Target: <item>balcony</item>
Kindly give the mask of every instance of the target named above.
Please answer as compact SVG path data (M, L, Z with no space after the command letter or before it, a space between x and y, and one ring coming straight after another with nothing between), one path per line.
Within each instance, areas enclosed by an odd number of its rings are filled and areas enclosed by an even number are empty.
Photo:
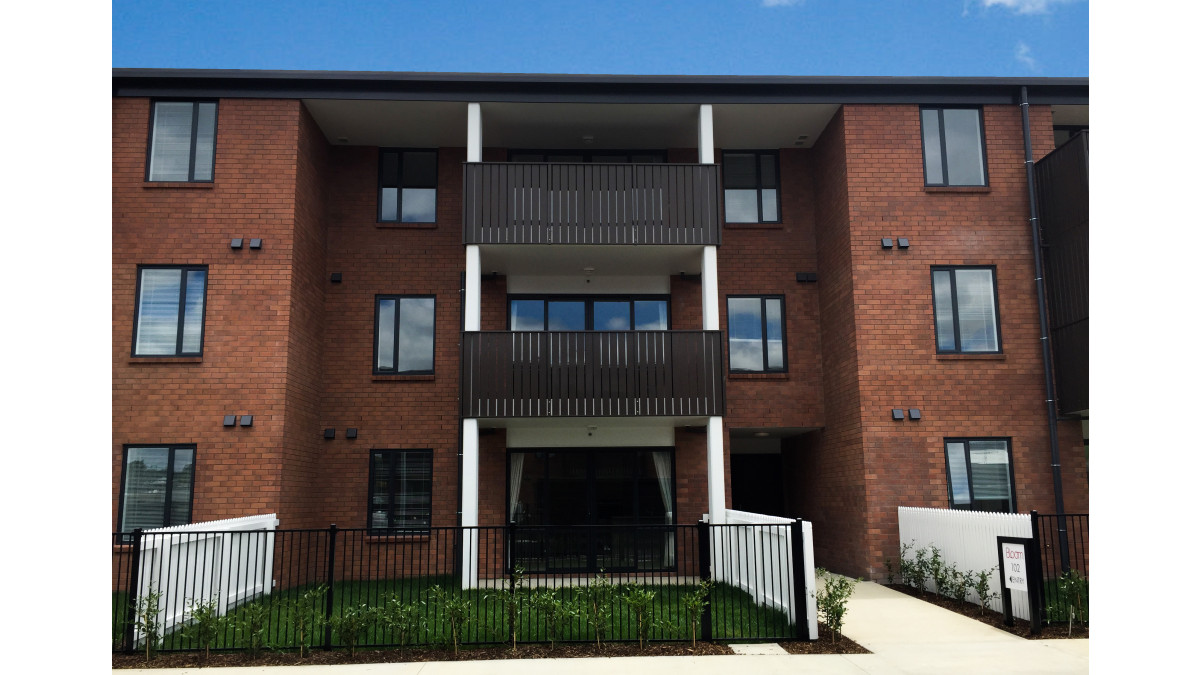
M462 415L469 418L509 418L666 416L723 416L725 397L721 332L717 331L576 331L572 332L472 332L464 333Z
M636 244L715 245L720 243L718 166L701 164L633 164L465 163L464 168L464 242L468 244L546 244L631 245Z

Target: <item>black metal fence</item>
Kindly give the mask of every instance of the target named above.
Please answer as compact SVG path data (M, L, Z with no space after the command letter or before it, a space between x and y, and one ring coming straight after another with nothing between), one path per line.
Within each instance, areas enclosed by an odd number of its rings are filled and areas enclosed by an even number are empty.
M1034 510L1031 514L1033 536L1040 553L1044 591L1044 600L1042 604L1042 618L1045 623L1087 622L1089 553L1088 514L1039 514Z
M792 541L800 542L800 526L756 525L697 525L433 528L422 532L385 534L363 529L225 531L113 534L113 651L130 651L142 647L151 623L160 637L159 650L242 649L259 644L279 649L346 647L397 647L421 644L449 644L457 626L462 645L511 642L514 615L518 642L595 641L598 626L604 641L637 641L636 599L654 594L644 610L645 638L654 641L703 639L810 639L803 602L792 621L778 599L805 599L803 557L797 545L772 545L781 531L795 532ZM197 603L212 602L216 633L203 641L198 634ZM525 571L517 592L510 592L516 568Z

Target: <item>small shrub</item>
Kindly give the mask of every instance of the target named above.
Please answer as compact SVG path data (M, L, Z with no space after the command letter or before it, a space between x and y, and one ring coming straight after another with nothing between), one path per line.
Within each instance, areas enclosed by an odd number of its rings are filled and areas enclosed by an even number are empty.
M519 624L521 610L522 584L524 577L524 569L518 564L509 575L503 591L499 594L500 600L504 608L507 621L508 635L511 639L512 649L515 654Z
M312 636L324 624L324 614L313 609L317 602L326 596L328 587L322 584L310 589L298 597L287 601L282 604L283 616L295 636L299 646L299 657L304 658Z
M991 572L999 567L995 567L971 573L971 587L975 592L980 605L980 615L982 616L986 610L990 608L990 602L1000 597L1000 593L994 593L990 592L990 584Z
M162 627L158 618L161 593L155 590L152 583L146 594L138 598L136 605L135 620L135 627L142 632L142 638L145 642L145 653L147 662L151 660L161 638Z
M948 596L950 579L949 570L941 554L940 549L935 546L930 546L930 556L928 560L928 570L929 578L933 581L936 594L942 596Z
M450 628L454 653L457 658L462 638L470 617L470 601L461 594L448 592L439 585L435 585L428 591L439 613L445 620Z
M970 585L970 577L969 573L964 573L958 570L956 565L952 564L949 568L948 573L948 595L957 601L960 607L965 603Z
M594 633L598 650L602 648L601 643L608 631L612 605L615 589L608 577L602 570L589 585L577 589L585 615L585 620Z
M818 614L824 621L831 631L831 642L835 642L842 629L849 599L853 593L854 588L861 579L852 579L838 575L834 575L823 569L817 568L817 578L822 581L821 588L814 593L816 601Z
M896 570L890 557L885 560L885 567L887 571L887 582L889 586L894 584Z
M621 598L635 616L635 627L639 642L639 648L644 648L644 644L654 620L653 613L653 601L657 592L636 586L630 586Z
M923 547L915 551L912 565L910 569L910 581L913 586L923 593L926 589L926 582L929 577L930 562L928 549Z
M687 623L690 629L693 647L696 643L696 633L705 608L710 602L710 593L714 583L710 580L704 580L693 590L682 595L680 601L686 615Z
M268 646L267 637L267 628L271 615L271 607L266 601L247 603L239 609L234 620L234 624L240 637L244 640L244 645L248 648L251 655L256 656L263 647Z
M414 602L405 603L402 599L394 594L390 594L385 597L383 605L379 610L378 618L386 630L400 647L401 652L423 628L423 618L420 606Z
M218 614L216 597L208 600L199 600L192 598L188 604L188 618L190 623L185 630L186 635L193 640L196 644L204 649L204 660L207 661L212 646L225 622L224 617Z
M552 649L564 633L565 629L581 614L577 603L562 597L558 591L548 588L535 591L530 598L530 604L542 617Z
M338 634L340 642L349 647L351 655L355 653L357 645L365 640L377 617L377 609L364 604L343 609L341 613L330 617L329 621L330 625Z
M1060 576L1057 581L1060 593L1066 598L1066 610L1068 617L1068 636L1072 634L1074 620L1079 619L1082 623L1087 623L1088 599L1088 581L1076 570L1072 569Z

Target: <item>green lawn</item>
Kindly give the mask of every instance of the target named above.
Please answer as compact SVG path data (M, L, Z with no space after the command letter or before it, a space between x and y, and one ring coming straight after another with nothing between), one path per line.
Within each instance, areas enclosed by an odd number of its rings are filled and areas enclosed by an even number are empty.
M469 606L462 644L508 642L507 617L499 589L458 590L458 578L446 576L364 582L340 582L333 587L333 611L335 615L356 607L380 608L392 596L418 607L422 625L409 644L450 645L450 629L443 607L432 599L430 589L437 584L452 592L452 596L466 599ZM711 592L714 639L743 639L788 637L795 633L782 612L757 606L749 595L729 585L717 584ZM237 608L224 618L214 649L244 648L249 645L244 621L257 610L264 618L265 645L278 649L295 649L299 643L283 605L299 598L312 587L299 587L280 591ZM679 598L696 588L692 585L644 586L656 593L650 611L649 640L690 640L690 628ZM637 641L636 621L627 604L621 598L627 587L616 585L604 639L611 641ZM550 639L542 616L529 605L529 589L521 590L518 638L519 642L546 642ZM389 634L381 622L375 620L358 646L397 646L397 636ZM594 630L580 617L561 629L561 641L595 641ZM187 629L180 628L165 636L163 650L183 650L200 648ZM114 646L120 643L123 614L117 611L127 601L125 593L114 591ZM326 615L324 594L308 606L309 623L314 625ZM566 587L556 590L558 598L567 603L578 596L578 588ZM324 645L324 627L312 631L306 642L313 646ZM333 645L345 645L343 637L333 630Z

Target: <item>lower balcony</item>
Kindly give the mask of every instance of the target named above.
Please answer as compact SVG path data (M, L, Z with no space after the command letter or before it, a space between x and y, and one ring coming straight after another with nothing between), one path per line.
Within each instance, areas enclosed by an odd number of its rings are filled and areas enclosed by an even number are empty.
M463 352L462 415L470 418L693 416L722 416L725 406L722 342L720 331L621 331L517 332L465 332Z

